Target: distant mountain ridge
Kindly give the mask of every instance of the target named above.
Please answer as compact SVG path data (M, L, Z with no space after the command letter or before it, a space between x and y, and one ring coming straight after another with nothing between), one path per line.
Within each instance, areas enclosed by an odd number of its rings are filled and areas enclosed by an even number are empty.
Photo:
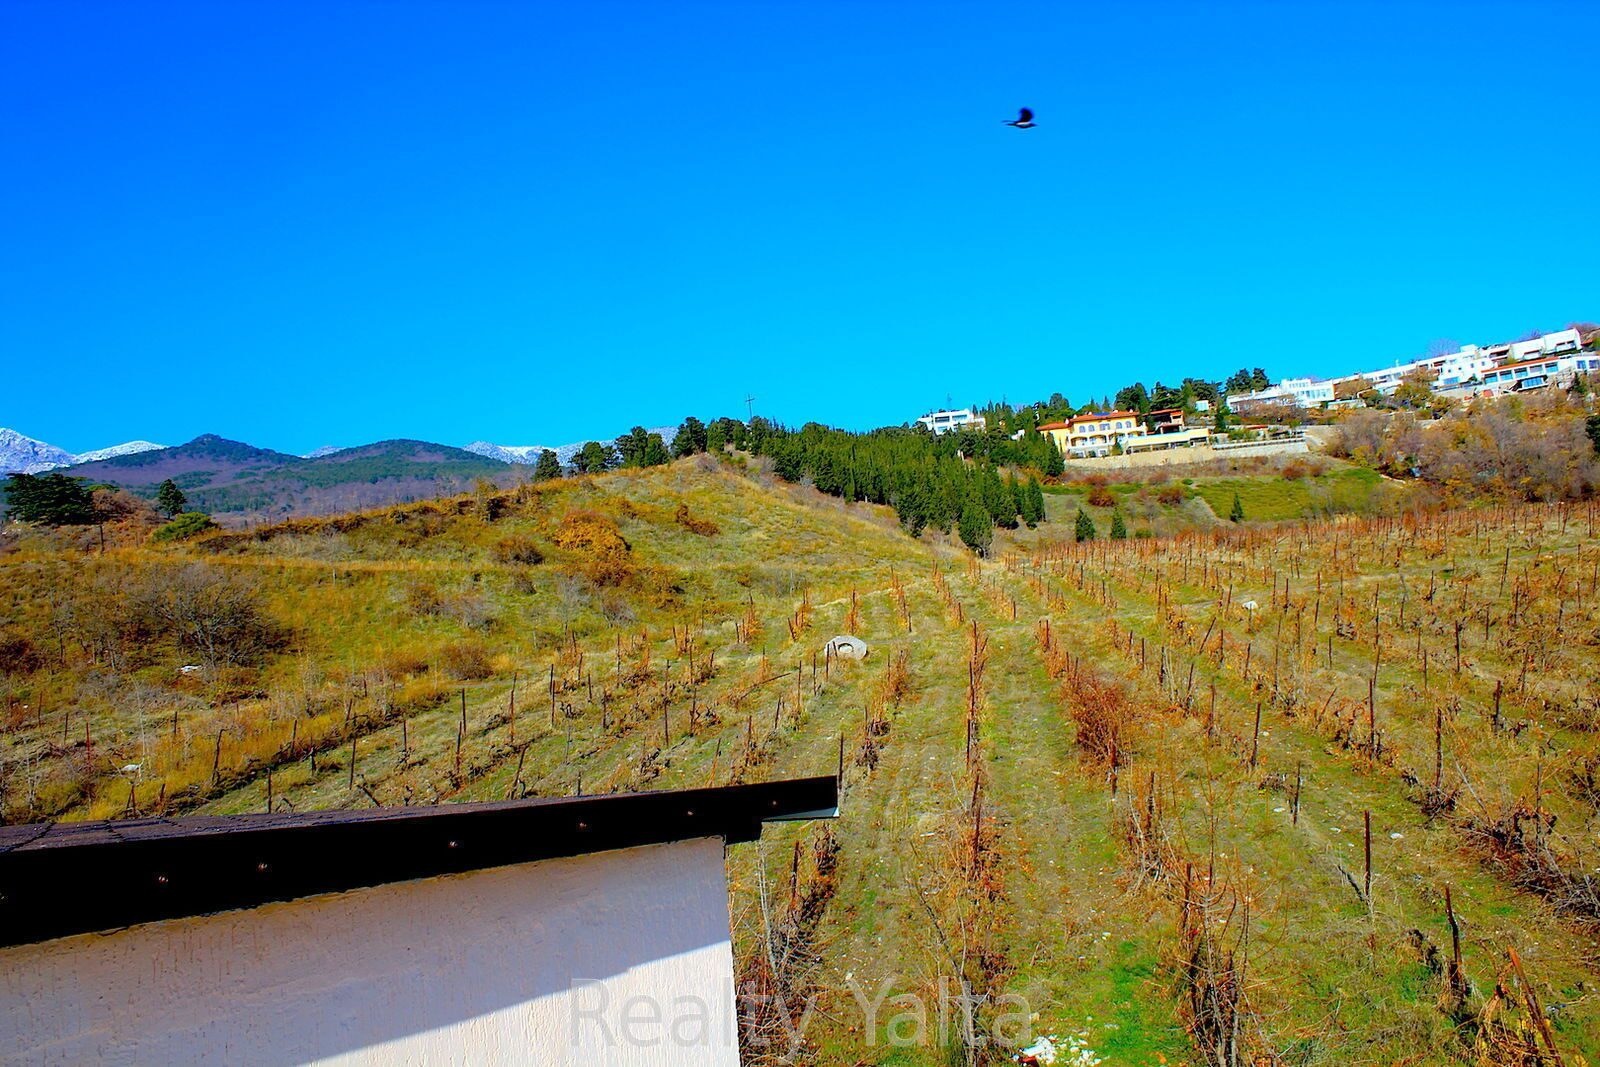
M186 494L190 508L207 512L228 526L270 521L297 515L318 515L377 507L469 491L483 479L505 487L527 479L544 446L502 446L479 441L463 449L419 440L397 439L347 447L324 446L302 457L208 434L171 448L138 441L76 455L9 430L0 430L0 475L57 470L98 483L114 485L150 499L169 478ZM586 441L549 447L566 468ZM653 428L669 446L679 427Z
M0 428L0 475L15 473L35 474L80 463L92 462L112 457L162 449L166 446L146 441L134 441L76 454L5 428Z

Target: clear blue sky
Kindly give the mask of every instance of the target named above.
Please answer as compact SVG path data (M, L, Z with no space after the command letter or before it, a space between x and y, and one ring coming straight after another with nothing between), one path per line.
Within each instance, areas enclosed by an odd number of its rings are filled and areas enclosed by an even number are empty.
M1600 95L1591 52L1600 32L1598 4L1409 4L597 3L87 3L5 0L0 26L0 424L77 451L139 436L172 444L209 431L289 451L405 435L448 442L559 443L697 415L757 413L862 428L907 420L944 401L1099 396L1129 381L1223 376L1241 365L1324 374L1413 355L1437 338L1487 342L1600 315L1595 151ZM1023 133L1000 125L1026 104L1041 126Z

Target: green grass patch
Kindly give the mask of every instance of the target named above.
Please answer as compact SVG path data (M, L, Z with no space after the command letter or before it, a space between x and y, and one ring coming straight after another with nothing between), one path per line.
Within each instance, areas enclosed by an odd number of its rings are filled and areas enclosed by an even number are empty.
M1367 511L1374 505L1376 493L1383 480L1379 474L1366 468L1349 468L1335 472L1295 479L1275 475L1194 480L1191 491L1205 501L1217 517L1227 517L1236 494L1241 502L1246 521L1284 521L1314 516Z

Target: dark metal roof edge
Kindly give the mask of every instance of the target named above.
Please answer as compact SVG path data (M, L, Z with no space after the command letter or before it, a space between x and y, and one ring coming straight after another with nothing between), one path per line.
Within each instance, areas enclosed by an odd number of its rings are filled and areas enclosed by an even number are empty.
M833 817L839 812L837 782L833 775L764 783L699 789L357 811L113 821L5 828L0 834L0 947L393 883L526 862L718 835L731 843L758 838L762 822Z

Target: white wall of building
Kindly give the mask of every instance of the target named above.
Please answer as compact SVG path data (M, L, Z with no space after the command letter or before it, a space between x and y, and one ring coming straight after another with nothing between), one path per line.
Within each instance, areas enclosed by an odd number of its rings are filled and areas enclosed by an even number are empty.
M252 909L0 949L0 1063L280 1064L523 1063L562 1065L738 1065L723 841L713 838L532 863L335 894Z
M1577 350L1581 343L1580 334L1575 328L1544 335L1532 340L1511 343L1510 357L1513 360L1531 359L1560 352Z
M937 435L969 428L980 430L984 428L986 420L969 408L931 412L919 418L917 422L925 426Z

